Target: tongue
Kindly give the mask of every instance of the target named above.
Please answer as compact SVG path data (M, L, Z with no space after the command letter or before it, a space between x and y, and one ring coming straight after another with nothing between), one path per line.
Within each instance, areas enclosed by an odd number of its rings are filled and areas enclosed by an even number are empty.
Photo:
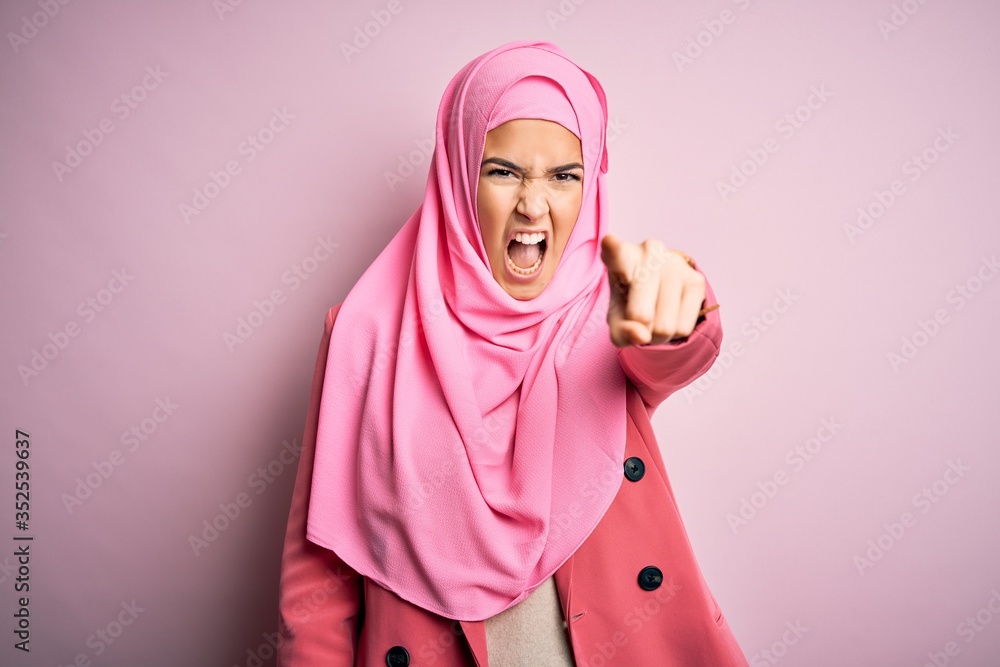
M508 253L514 264L521 268L527 269L534 265L540 255L540 244L524 244L516 241L511 242L508 248Z

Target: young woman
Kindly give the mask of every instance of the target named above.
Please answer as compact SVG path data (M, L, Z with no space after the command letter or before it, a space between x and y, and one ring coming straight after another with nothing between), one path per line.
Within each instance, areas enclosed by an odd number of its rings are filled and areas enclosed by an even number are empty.
M707 371L718 354L722 332L713 292L691 258L654 238L634 245L607 233L607 105L601 84L551 43L520 41L503 45L471 61L450 81L438 112L436 143L424 201L339 305L327 312L285 540L280 586L280 664L284 667L370 665L509 666L746 666L746 660L700 571L672 493L649 416L666 397Z

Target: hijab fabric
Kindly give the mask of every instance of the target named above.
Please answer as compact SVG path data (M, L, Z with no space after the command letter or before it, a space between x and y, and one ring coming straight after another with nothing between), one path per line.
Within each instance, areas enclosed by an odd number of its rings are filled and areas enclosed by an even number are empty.
M464 66L448 84L438 111L435 146L423 201L345 297L332 330L320 406L307 530L307 539L331 550L356 571L413 604L450 619L482 621L520 602L558 569L589 536L610 505L621 483L626 428L625 378L607 327L609 291L606 269L600 259L600 238L609 230L605 187L607 108L602 86L550 42L514 41L483 54ZM486 132L517 117L557 121L580 138L584 164L582 208L550 284L532 300L515 300L494 279L479 228L476 197Z

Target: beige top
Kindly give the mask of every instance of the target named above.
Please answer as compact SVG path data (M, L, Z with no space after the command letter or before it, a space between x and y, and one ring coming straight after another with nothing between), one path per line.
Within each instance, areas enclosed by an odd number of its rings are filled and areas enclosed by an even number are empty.
M567 635L566 626L554 580L551 576L526 598L512 607L484 621L489 667L574 667L575 663Z

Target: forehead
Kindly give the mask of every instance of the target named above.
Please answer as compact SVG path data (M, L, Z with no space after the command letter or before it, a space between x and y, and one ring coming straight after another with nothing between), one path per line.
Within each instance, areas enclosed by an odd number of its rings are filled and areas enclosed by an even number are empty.
M537 119L516 119L506 122L487 132L485 147L487 151L499 151L519 153L529 156L533 153L554 153L575 155L579 158L581 154L581 146L579 138L572 132L560 124L553 121Z

